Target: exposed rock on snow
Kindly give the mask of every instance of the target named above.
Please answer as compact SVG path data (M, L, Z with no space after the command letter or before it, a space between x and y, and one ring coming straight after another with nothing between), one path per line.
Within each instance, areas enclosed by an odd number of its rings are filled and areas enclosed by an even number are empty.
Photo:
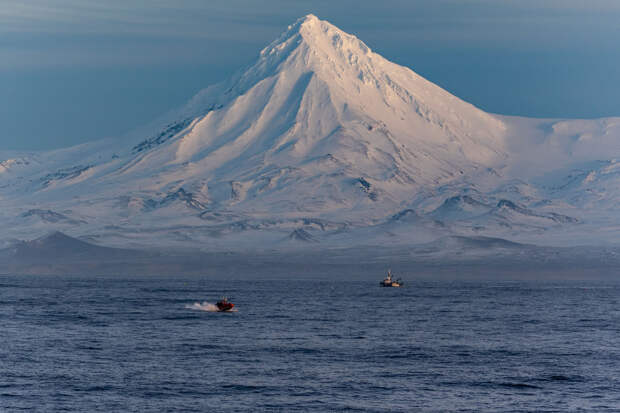
M65 223L74 225L81 224L85 224L88 222L81 220L77 220L70 218L66 215L49 210L35 209L31 209L21 214L21 217L27 218L30 217L37 217L43 221L50 223Z
M298 241L307 242L315 242L315 239L312 237L313 236L303 229L299 228L300 229L296 229L290 234L289 235L289 239Z

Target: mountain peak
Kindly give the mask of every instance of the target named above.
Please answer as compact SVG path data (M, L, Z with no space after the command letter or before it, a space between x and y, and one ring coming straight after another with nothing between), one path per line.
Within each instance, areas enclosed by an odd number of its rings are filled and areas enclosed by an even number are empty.
M355 54L365 55L371 53L370 48L355 36L345 32L325 20L321 20L312 13L300 18L293 24L288 26L286 30L273 42L261 51L261 56L279 56L288 55L299 47L303 45L305 50L315 52L315 54L327 55L333 57L334 53L350 55Z
M297 34L304 34L325 32L328 28L334 29L341 32L340 30L328 22L320 19L313 14L309 14L298 19L291 26L290 24L281 36L287 38L293 36Z
M361 176L389 185L397 202L410 186L450 180L480 166L491 167L504 158L502 121L457 98L408 69L391 62L373 52L358 38L313 15L308 15L299 19L263 50L255 63L220 86L206 89L190 102L185 121L164 131L162 136L168 136L168 130L181 131L167 158L176 165L191 165L191 169L205 175L214 171L265 170L273 168L289 171L296 168L313 170L312 174L326 174L328 170L336 176L346 170L346 178L355 181ZM253 180L233 174L226 178L229 186L222 193L227 194L234 180L235 203L244 201L237 195L249 193L251 198L266 192ZM377 199L377 192L366 189L362 201ZM276 182L275 176L260 176L266 182ZM338 161L320 163L329 154Z
M299 21L302 25L305 24L311 24L316 22L320 22L320 21L317 16L311 13L310 13L298 19L298 23Z

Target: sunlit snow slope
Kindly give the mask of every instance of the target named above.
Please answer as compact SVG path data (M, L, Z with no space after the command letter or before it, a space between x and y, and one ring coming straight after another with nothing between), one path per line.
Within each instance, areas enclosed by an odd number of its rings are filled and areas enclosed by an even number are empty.
M449 235L484 235L549 245L613 243L618 239L620 216L616 210L620 196L620 119L582 120L538 120L491 115L457 98L404 67L387 61L353 36L310 14L296 22L260 53L256 62L227 81L202 90L185 106L123 138L105 140L53 152L29 154L0 153L0 247L16 239L31 239L56 230L112 246L145 246L214 249L326 248L356 245L409 245L428 242Z

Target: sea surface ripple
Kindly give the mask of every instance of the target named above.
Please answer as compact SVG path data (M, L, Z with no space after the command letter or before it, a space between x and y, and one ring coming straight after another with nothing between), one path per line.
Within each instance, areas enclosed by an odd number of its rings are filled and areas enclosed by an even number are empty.
M201 277L37 277L0 276L0 411L161 412L219 411L326 412L484 411L503 412L530 411L620 411L620 284L600 282L410 282L402 289L380 288L375 280L269 280L217 280ZM202 311L222 295L227 295L239 311L232 313Z

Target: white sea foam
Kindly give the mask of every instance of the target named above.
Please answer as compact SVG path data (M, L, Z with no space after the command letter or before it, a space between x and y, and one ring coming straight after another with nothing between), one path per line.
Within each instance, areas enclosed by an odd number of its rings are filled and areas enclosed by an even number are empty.
M220 311L216 305L205 301L201 303L200 302L196 302L190 305L186 305L186 307L184 308L195 310L210 312L218 312ZM233 309L228 311L226 312L234 312L238 311L235 309Z
M205 301L206 302L199 303L201 302L196 302L190 305L186 305L186 309L198 310L202 311L215 312L219 311L216 305Z

